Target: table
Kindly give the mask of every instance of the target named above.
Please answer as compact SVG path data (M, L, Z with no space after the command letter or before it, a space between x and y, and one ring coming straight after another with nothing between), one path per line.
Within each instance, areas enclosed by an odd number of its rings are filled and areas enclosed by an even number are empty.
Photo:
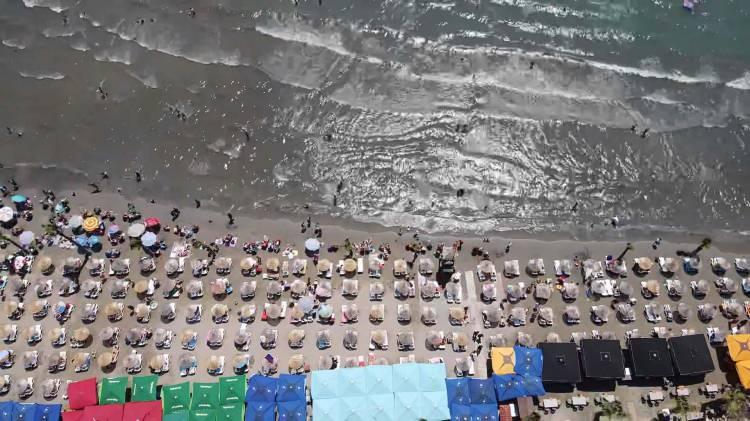
M575 406L585 406L588 404L588 400L586 397L580 396L573 396L572 399L572 405Z
M717 393L719 392L719 388L717 384L707 384L705 387L706 393Z
M648 400L653 402L662 401L664 400L664 395L662 391L650 391L648 394Z
M559 401L556 399L543 399L542 404L543 408L547 409L551 409L558 408L559 406Z
M610 403L614 403L616 401L616 397L612 394L602 394L601 397L602 401Z
M676 395L679 397L686 397L690 396L690 391L688 388L684 387L678 387L676 390Z

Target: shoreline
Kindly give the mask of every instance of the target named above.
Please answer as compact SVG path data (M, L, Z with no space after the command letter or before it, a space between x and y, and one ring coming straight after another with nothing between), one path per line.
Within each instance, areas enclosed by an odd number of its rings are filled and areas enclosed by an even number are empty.
M716 229L706 232L686 230L674 226L671 230L664 230L657 227L622 225L616 228L602 222L595 224L587 222L579 225L561 224L565 228L558 231L539 231L523 230L491 231L484 233L474 232L428 231L418 227L402 227L404 232L417 232L428 238L489 238L493 240L508 241L576 242L597 243L653 242L658 236L663 242L688 245L698 243L705 237L710 237L713 241L712 247L729 252L743 252L749 237L743 232ZM364 221L351 218L320 213L313 209L306 213L292 213L278 208L262 207L232 206L222 212L219 203L201 198L202 204L200 211L222 215L232 211L236 218L241 217L251 220L281 221L293 225L309 216L315 219L325 226L370 233L391 234L399 230L398 226L386 226L379 222ZM72 192L85 195L92 189L86 185L94 178L88 174L55 167L20 166L0 168L0 173L5 180L14 177L26 192L34 191L37 196L41 195L41 190L51 188L57 192L59 197ZM136 181L120 179L116 182L108 180L98 182L103 191L95 197L108 196L108 200L131 202L141 201L147 204L151 198L139 193L134 187ZM193 197L177 198L164 196L154 197L157 205L171 208L178 207L182 210L194 209ZM35 174L39 169L57 173L52 186L46 185ZM81 190L76 187L86 186Z

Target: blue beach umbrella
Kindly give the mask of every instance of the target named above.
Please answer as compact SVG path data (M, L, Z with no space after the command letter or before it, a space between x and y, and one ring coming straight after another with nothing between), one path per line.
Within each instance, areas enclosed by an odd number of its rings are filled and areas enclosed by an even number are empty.
M498 408L497 404L479 404L471 406L471 417L472 421L498 421Z
M454 404L450 406L451 421L473 421L472 416L472 408L470 405Z
M258 374L250 377L246 394L245 402L274 402L276 398L277 386L278 379L264 376Z
M307 405L305 400L299 400L295 401L286 401L277 403L278 415L278 421L306 421L307 417Z
M89 242L87 237L84 235L79 235L74 238L76 244L80 247L88 247Z
M521 380L522 384L526 391L526 396L542 396L546 394L542 381L540 377L530 376L524 376Z
M37 407L35 415L34 421L59 421L61 416L62 405L58 404L36 404Z
M532 376L541 377L543 365L542 353L540 349L536 348L531 348L520 346L515 346L514 349L516 361L515 369L515 373L524 376Z
M156 234L150 231L148 231L142 235L140 239L141 243L144 247L149 248L153 246L157 243L157 238Z
M446 380L447 397L450 404L468 405L471 403L470 399L469 380L465 378L452 378Z
M491 379L477 379L473 378L469 380L469 385L470 399L472 404L481 404L496 403L495 387Z
M28 199L27 198L26 196L20 194L16 194L11 196L11 201L16 204L21 204L26 203Z
M301 375L281 374L279 378L276 399L277 402L283 402L300 400L304 401L306 400L305 391L305 376Z
M516 375L493 375L493 381L495 389L497 401L508 401L526 395L526 391L521 381L520 382L521 377Z
M247 402L245 421L275 421L275 404L272 402L261 402L257 401L255 402Z

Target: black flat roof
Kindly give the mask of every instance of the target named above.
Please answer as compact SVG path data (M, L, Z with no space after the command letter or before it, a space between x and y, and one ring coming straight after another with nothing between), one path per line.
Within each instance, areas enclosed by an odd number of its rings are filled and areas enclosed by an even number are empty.
M695 334L693 335L688 335L672 337L668 339L669 346L677 374L682 376L702 374L714 371L715 367L711 355L709 347L703 334Z
M668 346L667 340L663 338L632 338L628 340L628 348L631 356L633 367L633 371L632 375L635 377L669 377L674 375L672 359Z
M624 359L619 340L589 339L582 339L580 342L581 358L584 371L585 377L589 378L604 379L622 379L625 375Z
M577 345L571 342L553 343L546 342L538 344L538 348L542 350L543 358L543 364L542 381L554 383L569 383L571 384L580 382L582 378Z

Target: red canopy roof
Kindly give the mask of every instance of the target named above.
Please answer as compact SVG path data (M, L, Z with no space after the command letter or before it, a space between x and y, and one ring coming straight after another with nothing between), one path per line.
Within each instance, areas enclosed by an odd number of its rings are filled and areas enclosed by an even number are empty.
M76 410L85 408L86 406L97 405L98 401L97 396L97 385L96 378L91 378L82 381L74 382L69 384L67 389L69 405L70 409Z
M83 412L83 416L79 421L122 421L123 415L123 404L110 404L112 405L90 406L86 407Z
M68 411L62 412L62 420L65 421L81 421L83 418L83 410L79 410L75 411Z
M154 401L132 402L125 403L122 421L162 421L162 402L158 400Z
M145 224L147 228L152 228L160 226L160 220L154 217L150 217L145 219Z

